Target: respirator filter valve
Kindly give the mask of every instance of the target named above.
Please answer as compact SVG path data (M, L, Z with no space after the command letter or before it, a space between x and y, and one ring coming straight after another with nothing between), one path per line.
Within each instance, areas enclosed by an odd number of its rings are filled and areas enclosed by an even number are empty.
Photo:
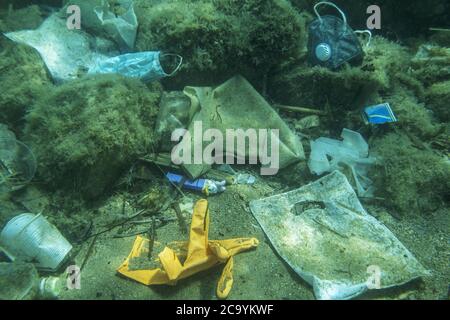
M331 58L332 52L330 45L325 43L321 43L319 44L318 44L315 50L315 54L318 60L325 62L329 60Z

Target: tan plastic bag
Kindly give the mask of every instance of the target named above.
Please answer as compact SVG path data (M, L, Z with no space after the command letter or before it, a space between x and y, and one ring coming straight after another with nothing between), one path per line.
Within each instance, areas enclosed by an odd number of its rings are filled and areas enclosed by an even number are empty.
M295 162L305 158L304 152L299 137L294 134L276 112L243 76L236 76L215 89L208 87L186 87L184 92L191 100L191 110L196 111L188 128L191 137L195 136L194 128L195 122L201 122L203 131L210 129L218 129L225 138L227 129L241 130L254 129L258 132L262 129L268 130L279 129L279 168L283 168ZM191 178L197 178L206 173L211 167L206 164L184 164L183 166ZM247 142L245 151L235 151L234 157L244 157L248 159L252 157L258 158L260 150L255 150L249 147ZM194 141L192 141L191 150L194 150ZM226 143L224 140L224 151Z

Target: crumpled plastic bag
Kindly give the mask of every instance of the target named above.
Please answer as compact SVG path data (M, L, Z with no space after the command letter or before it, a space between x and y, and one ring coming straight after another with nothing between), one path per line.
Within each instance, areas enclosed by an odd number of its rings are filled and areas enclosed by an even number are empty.
M340 170L347 175L359 196L364 197L368 197L373 196L374 188L372 180L368 176L369 169L376 163L376 159L369 156L369 146L360 133L344 128L341 135L343 141L322 137L311 142L311 151L308 165L312 173L317 175L321 175L326 172L331 172L335 170Z
M218 129L225 138L228 129L241 129L245 131L249 129L261 130L275 129L279 130L278 145L279 170L305 158L303 147L298 136L295 135L277 113L246 79L238 75L216 88L206 87L185 87L184 92L191 100L192 120L188 128L191 139L191 150L195 150L195 124L200 122L204 132L209 129ZM192 179L198 178L210 170L211 166L205 163L201 164L182 164L183 168ZM258 158L261 148L250 148L247 143L245 150L235 150L233 158L247 158ZM224 141L224 149L227 154L226 145L228 141ZM267 144L274 143L267 138ZM189 143L184 141L185 137L180 144Z
M188 242L179 242L173 243L168 246L158 255L161 266L160 268L142 270L132 270L131 266L133 258L138 258L148 253L148 239L138 236L135 241L131 253L122 265L118 268L118 272L127 277L146 285L159 285L163 284L176 285L177 281L213 267L218 264L225 263L225 267L219 280L216 293L218 297L223 299L227 297L233 285L233 256L241 252L258 247L259 241L255 238L243 238L223 240L208 240L209 224L209 213L207 200L199 200L194 207L190 232L190 237Z
M414 279L428 274L428 272L402 244L389 229L365 211L344 174L338 171L334 172L310 184L293 191L263 199L250 202L250 209L280 256L307 282L312 285L316 299L351 299L371 289L384 289L404 284Z
M130 50L134 48L137 33L138 23L132 0L115 0L113 5L107 0L69 0L67 4L79 6L81 10L82 28L88 28L94 35L101 37L105 37L114 41L121 49Z
M69 30L66 25L66 20L57 13L47 18L39 28L35 30L28 30L6 33L5 36L16 42L28 45L34 48L38 51L55 82L59 82L76 79L80 76L80 72L86 71L95 66L96 61L102 60L108 58L108 54L114 55L119 53L115 49L113 43L100 39L96 39L81 30Z
M41 56L55 82L60 82L77 79L86 73L93 74L102 74L113 73L132 78L137 78L149 82L174 75L182 65L182 58L177 55L157 51L132 53L120 55L114 43L103 38L95 37L81 30L69 30L66 26L66 20L57 13L46 19L38 29L13 32L5 34L11 40L31 46L37 50ZM161 64L163 58L168 61L167 66L172 70L165 70Z
M171 92L164 92L161 99L156 126L156 132L161 138L160 151L170 152L177 142L168 143L171 141L171 136L173 131L179 128L186 129L192 119L191 110L191 101L182 91L175 91Z

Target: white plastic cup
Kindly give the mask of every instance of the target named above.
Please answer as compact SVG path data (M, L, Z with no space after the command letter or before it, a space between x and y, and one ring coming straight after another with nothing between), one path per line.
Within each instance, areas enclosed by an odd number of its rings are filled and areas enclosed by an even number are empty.
M61 233L40 214L37 215L29 213L25 213L15 217L9 221L0 234L0 245L6 249L13 258L35 263L36 267L41 270L56 271L65 259L72 248L71 244L63 237Z

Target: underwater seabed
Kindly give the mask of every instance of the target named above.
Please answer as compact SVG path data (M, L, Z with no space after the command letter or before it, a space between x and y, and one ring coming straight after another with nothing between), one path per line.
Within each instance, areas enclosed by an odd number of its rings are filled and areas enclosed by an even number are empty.
M150 156L159 147L167 147L156 132L148 129L158 127L158 110L170 91L178 90L173 96L179 96L185 86L206 86L214 88L239 73L244 77L279 115L289 133L301 139L306 159L281 170L276 176L260 176L259 166L233 166L234 170L257 176L255 184L230 184L223 193L208 196L210 219L209 239L256 238L259 242L257 247L234 256L233 287L227 299L272 299L305 300L315 299L313 288L296 273L279 254L252 213L250 202L295 190L319 179L307 166L312 142L324 137L339 140L343 128L359 132L367 141L370 159L376 159L364 173L373 184L373 194L359 195L359 200L367 213L389 229L427 271L427 275L397 287L366 292L356 299L448 299L450 276L448 249L450 224L450 128L449 119L450 85L450 32L428 30L445 26L433 24L442 21L447 2L434 0L435 13L416 4L408 7L408 13L423 12L412 34L396 21L392 22L393 7L385 5L387 32L376 33L360 66L345 66L338 71L310 65L306 62L307 26L314 18L312 7L315 1L297 0L247 0L243 6L224 1L194 1L178 0L158 1L134 0L140 28L136 40L136 51L160 49L181 54L185 63L177 75L159 82L147 83L114 75L88 76L55 86L39 54L31 48L0 37L0 123L5 125L35 154L37 166L35 178L24 188L0 194L0 228L16 215L24 213L41 213L57 228L73 247L71 255L57 273L44 272L40 276L63 275L66 267L76 265L81 268L80 289L64 289L58 297L63 300L86 299L127 299L146 300L169 299L217 299L216 288L224 268L224 263L181 280L174 286L164 285L146 286L119 274L117 270L129 255L138 234L153 239L153 256L162 251L168 242L187 240L193 205L205 196L198 192L182 190L185 198L178 201L179 207L166 204L180 193L164 177L167 168ZM58 1L40 1L48 6L31 5L25 1L10 6L0 6L0 33L38 28ZM361 107L389 102L398 122L376 127L365 124L361 114ZM359 11L366 1L352 7L344 1L336 1L348 15L350 24L361 27ZM343 170L352 186L356 188L351 171ZM0 254L0 263L7 259Z

